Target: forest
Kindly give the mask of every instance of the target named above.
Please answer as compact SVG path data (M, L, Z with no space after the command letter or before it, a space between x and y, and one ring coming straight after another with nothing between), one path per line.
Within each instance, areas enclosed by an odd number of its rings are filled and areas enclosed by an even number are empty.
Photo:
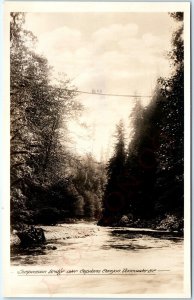
M82 157L70 149L71 139L69 135L68 122L73 119L78 122L84 108L81 103L77 100L78 90L67 77L52 81L52 70L46 58L36 53L34 49L36 38L33 33L25 29L25 13L11 13L10 30L10 189L11 198L10 207L11 229L19 229L23 225L54 225L60 223L68 223L82 221L94 221L103 226L124 226L158 228L183 231L184 223L184 64L183 13L171 13L169 17L173 18L177 24L177 28L172 37L171 50L167 55L173 72L169 78L158 78L156 87L149 105L143 106L139 98L135 100L133 111L128 117L133 129L132 135L121 119L115 130L115 143L112 157L106 162L98 162L91 152Z

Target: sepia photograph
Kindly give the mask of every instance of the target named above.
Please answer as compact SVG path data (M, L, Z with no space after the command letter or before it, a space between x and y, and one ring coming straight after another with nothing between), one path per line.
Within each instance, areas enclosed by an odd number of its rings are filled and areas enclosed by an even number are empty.
M80 297L159 298L186 298L190 296L190 87L190 4L185 2L163 3L141 3L49 2L45 3L11 2L5 3L6 81L7 94L5 119L9 133L8 155L9 161L7 168L9 175L5 185L5 253L4 267L5 273L5 295L11 297Z

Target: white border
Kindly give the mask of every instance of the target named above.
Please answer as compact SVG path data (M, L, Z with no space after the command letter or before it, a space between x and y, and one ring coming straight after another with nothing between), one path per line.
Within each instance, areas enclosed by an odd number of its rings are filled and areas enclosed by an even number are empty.
M184 185L184 205L185 213L184 217L185 225L184 248L184 294L117 294L119 295L111 294L55 294L52 296L61 297L90 297L94 298L98 297L111 298L187 298L191 297L191 257L190 224L191 220L190 215L191 210L190 197L191 180L190 175L190 154L191 143L190 139L191 127L190 118L190 2L111 2L53 2L17 2L11 1L4 3L4 22L5 26L4 43L5 65L4 72L5 76L4 85L6 87L4 91L4 99L6 99L3 104L3 142L5 146L3 165L4 178L2 176L3 184L3 207L4 209L3 224L6 224L3 234L3 248L4 256L3 263L5 296L18 297L48 297L48 294L22 294L12 295L11 291L10 272L10 236L9 232L10 225L9 220L10 212L9 195L10 191L9 172L10 159L9 122L9 93L10 89L9 80L10 75L9 72L10 67L9 56L9 14L11 11L32 12L108 12L168 12L183 11L184 15L185 67L185 77L184 81L185 95L184 143L184 172L185 176Z

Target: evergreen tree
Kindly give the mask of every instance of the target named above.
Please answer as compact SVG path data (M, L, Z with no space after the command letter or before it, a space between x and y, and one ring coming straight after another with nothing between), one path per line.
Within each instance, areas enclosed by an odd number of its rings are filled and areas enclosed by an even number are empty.
M177 213L183 216L183 210L184 204L183 200L184 194L184 180L183 176L184 170L184 98L184 52L183 29L184 31L183 22L183 13L172 13L171 15L178 23L178 28L174 33L172 39L172 51L168 54L172 64L173 72L171 78L160 78L159 81L161 88L161 92L165 101L163 101L162 110L162 117L159 124L160 128L160 147L157 156L160 166L158 173L158 178L157 183L159 188L158 193L158 204L161 209Z
M127 200L129 212L137 217L150 218L153 216L155 193L154 195L155 179L155 174L157 165L156 152L158 145L158 138L159 130L157 124L160 112L157 89L151 103L147 107L143 108L139 102L137 101L132 112L133 122L133 137L129 144L126 165L126 171L125 171L128 190L129 190Z
M127 162L127 173L129 176L128 185L131 191L128 201L133 212L142 217L150 218L158 215L162 216L166 213L175 213L181 215L183 214L183 185L184 131L184 57L183 30L183 17L182 13L171 14L180 24L178 28L173 35L172 42L172 50L169 54L173 69L173 75L169 78L160 78L155 93L149 106L142 111L138 103L136 106L137 118L134 124L134 137L129 147Z
M105 188L104 201L104 215L109 217L122 214L125 209L125 200L122 189L121 185L122 185L123 176L125 165L126 159L125 138L124 125L121 120L116 127L116 132L115 137L116 141L112 158L109 161L107 167L107 183Z
M140 101L136 101L134 108L130 117L133 121L133 134L127 152L127 158L124 149L123 135L119 133L114 154L109 162L108 169L108 181L105 193L105 208L103 218L100 224L105 224L109 225L114 223L118 224L119 218L115 219L116 213L119 217L123 214L132 214L136 218L151 220L156 217L159 219L164 218L166 213L182 217L184 204L183 198L184 194L183 166L184 152L184 52L183 29L183 13L172 13L171 15L179 24L178 28L173 35L172 42L172 50L169 54L169 59L172 65L173 71L172 75L168 78L160 78L154 94L150 103L147 107L142 108Z

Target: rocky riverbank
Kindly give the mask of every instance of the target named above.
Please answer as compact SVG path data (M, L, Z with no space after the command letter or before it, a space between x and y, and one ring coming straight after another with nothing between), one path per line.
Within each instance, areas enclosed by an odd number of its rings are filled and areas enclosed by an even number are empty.
M181 233L179 234L183 234L184 230L184 221L183 217L179 217L175 215L166 214L165 216L157 217L152 219L146 220L147 219L134 218L130 213L129 215L117 216L112 216L107 218L103 217L98 223L99 226L123 227L134 228L148 228L154 230L160 230L173 232L175 231Z
M92 236L96 235L99 228L97 227L93 228L85 226L83 228L81 224L78 228L70 225L64 224L59 224L56 226L41 226L44 232L45 237L47 242L57 240L63 239L64 240L68 239L83 238L88 236ZM10 239L11 246L18 245L20 244L20 240L17 234L14 230L11 234Z
M179 218L173 215L167 215L162 218L158 218L150 220L135 219L130 216L125 215L120 218L121 219L117 218L104 220L99 221L98 225L105 226L118 227L141 228L149 228L155 230L174 232L177 232L183 235L183 228L184 222L183 218ZM97 235L98 227L85 226L81 223L76 227L71 224L59 224L55 226L36 226L33 228L42 228L43 230L46 241L47 242L63 239L63 240L70 239L85 238L85 237ZM10 240L11 246L18 245L21 243L20 239L16 231L12 231Z

